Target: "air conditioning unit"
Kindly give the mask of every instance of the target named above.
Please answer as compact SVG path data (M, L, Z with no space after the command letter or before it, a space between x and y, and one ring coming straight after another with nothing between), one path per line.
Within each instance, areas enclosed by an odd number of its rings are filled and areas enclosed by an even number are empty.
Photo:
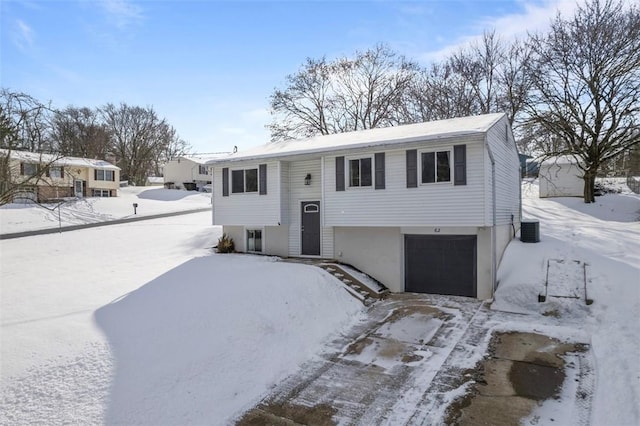
M536 243L540 241L539 232L539 220L522 220L521 223L521 227L520 231L521 235L520 241L527 243Z

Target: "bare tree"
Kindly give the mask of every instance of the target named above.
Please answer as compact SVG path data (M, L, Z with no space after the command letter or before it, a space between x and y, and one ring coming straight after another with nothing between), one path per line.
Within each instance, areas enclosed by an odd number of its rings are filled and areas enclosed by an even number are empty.
M155 176L161 175L161 169L162 165L173 158L187 154L192 147L187 142L180 138L175 128L165 123L164 125L159 127L159 137L161 144L156 153L153 165L153 172Z
M15 196L29 191L44 179L59 156L47 156L44 161L42 152L50 149L49 126L49 118L52 111L49 106L24 93L1 89L0 94L0 205L12 202ZM28 171L23 170L21 161L14 159L18 151L30 151L33 158Z
M165 119L160 119L152 107L143 108L122 103L118 107L110 103L99 109L112 140L112 147L117 159L117 165L122 169L121 178L131 181L138 185L143 185L147 177L158 172L160 162L165 160L167 154L188 150L189 146L179 138L175 129L168 124Z
M614 158L640 141L639 125L640 107L640 14L636 6L626 6L621 2L592 0L585 5L579 7L572 18L566 19L558 15L552 23L550 33L530 36L530 46L534 55L529 67L534 89L527 102L528 121L537 125L556 139L562 141L558 148L545 152L549 155L569 154L575 157L584 174L584 202L594 202L594 186L596 174L604 161Z
M272 141L308 137L319 134L323 135L331 133L327 124L326 114L329 107L327 98L331 89L332 67L327 62L325 58L318 60L308 58L302 68L295 74L286 76L286 88L282 90L277 88L271 96L271 113L274 117L272 122L269 126Z
M341 58L329 63L325 58L318 60L308 59L298 73L286 77L286 88L276 89L271 97L271 111L274 119L269 126L272 142L289 139L395 125L407 120L401 113L403 100L418 69L417 65L382 45L377 45L372 49L356 53L354 58Z
M463 76L453 69L448 60L442 63L434 63L427 69L422 71L412 84L408 94L408 99L404 105L408 121L419 122L453 118L475 114L478 109L473 93Z
M111 139L108 131L97 111L86 107L80 107L68 106L68 107L55 113L52 120L52 137L55 143L57 150L65 155L75 156L89 158L97 158L104 159L111 150Z
M501 40L494 30L484 33L480 40L460 49L441 62L434 63L420 73L419 77L414 80L404 107L411 121L426 121L497 112L505 112L513 125L523 109L523 104L530 90L530 82L525 65L530 57L529 51L523 43L517 40L508 44Z
M50 118L53 111L49 105L43 103L24 93L2 88L0 92L0 148L24 150L35 152L47 152L51 150L50 127Z
M393 126L407 121L405 117L399 114L405 95L418 71L418 66L383 45L378 45L364 52L356 52L355 59L342 58L334 63L335 73L334 91L332 104L336 106L341 114L334 114L335 127L338 132Z

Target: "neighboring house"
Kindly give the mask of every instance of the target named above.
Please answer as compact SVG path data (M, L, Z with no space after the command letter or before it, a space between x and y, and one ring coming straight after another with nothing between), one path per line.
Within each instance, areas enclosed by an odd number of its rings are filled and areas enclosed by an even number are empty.
M44 202L48 200L70 197L115 197L119 186L120 168L102 160L98 160L74 157L60 157L56 155L10 150L9 166L11 173L11 183L25 186L19 196L31 198L37 201ZM7 154L8 150L0 150L0 154ZM46 167L45 173L39 173L42 167Z
M532 156L524 154L519 154L520 167L521 171L521 177L537 177L539 169L538 163Z
M194 190L201 190L206 185L211 183L211 178L209 169L206 163L210 160L219 157L214 155L210 156L190 155L185 155L173 159L167 162L163 167L164 183L166 187L179 189Z
M540 164L539 175L539 194L540 198L553 197L582 197L584 190L583 172L578 165L578 161L572 156L567 155L547 158Z
M213 172L213 223L234 239L237 251L284 256L334 259L354 266L381 282L394 292L408 291L471 296L483 299L491 297L495 288L496 269L506 247L520 225L520 181L517 149L507 117L503 113L368 130L273 143L210 161Z

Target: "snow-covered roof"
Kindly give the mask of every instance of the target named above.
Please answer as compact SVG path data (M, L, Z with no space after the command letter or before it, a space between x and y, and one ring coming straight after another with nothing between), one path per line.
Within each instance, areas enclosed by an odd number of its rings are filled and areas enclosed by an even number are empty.
M550 165L572 164L577 165L580 161L571 155L561 155L559 156L553 156L545 158L541 163L541 165L549 166Z
M504 116L504 113L489 114L390 127L363 130L351 132L320 136L304 139L299 139L265 144L245 151L229 154L209 161L208 164L214 164L220 162L235 161L321 153L331 151L372 147L405 143L434 140L453 137L485 133Z
M12 159L34 163L51 163L54 165L67 167L71 166L78 167L84 167L96 169L120 170L120 168L104 160L91 159L85 158L65 156L61 157L51 154L23 151L11 150L10 155ZM8 151L5 149L0 149L1 152L6 155Z
M188 154L176 157L170 161L175 161L179 159L187 159L194 162L198 164L202 164L203 165L212 160L218 159L224 157L226 157L230 154L225 152L226 153L221 153L199 154Z

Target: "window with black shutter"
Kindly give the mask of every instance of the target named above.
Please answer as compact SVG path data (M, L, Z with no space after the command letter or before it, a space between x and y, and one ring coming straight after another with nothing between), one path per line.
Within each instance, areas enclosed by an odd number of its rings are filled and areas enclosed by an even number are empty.
M259 165L259 194L262 195L266 195L267 193L267 166L266 164L263 164Z
M454 148L454 185L466 185L466 145L455 145Z
M385 153L376 153L374 158L375 162L375 189L385 189Z
M339 156L341 157L336 157L336 191L345 191L345 160L343 156Z
M406 150L406 184L407 188L416 188L418 179L417 178L417 150Z
M227 168L223 168L222 171L222 195L225 196L229 196L229 169Z

